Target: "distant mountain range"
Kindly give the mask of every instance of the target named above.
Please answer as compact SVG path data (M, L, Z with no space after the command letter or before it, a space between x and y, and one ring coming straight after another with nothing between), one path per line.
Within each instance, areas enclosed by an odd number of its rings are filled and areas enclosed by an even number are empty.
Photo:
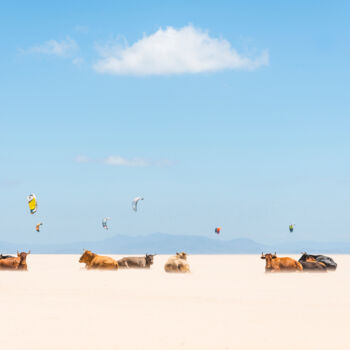
M324 242L302 241L285 244L269 245L258 243L252 240L243 238L228 240L217 239L198 236L180 235L172 235L159 233L156 233L144 236L133 236L120 235L100 241L92 242L79 242L63 244L35 244L23 243L19 244L3 242L0 242L0 253L13 253L17 250L26 250L30 249L32 253L43 254L80 254L85 248L103 254L142 254L146 253L163 254L173 254L177 251L184 251L190 254L259 254L263 252L294 253L298 254L303 251L311 253L334 253L343 254L350 253L350 243L334 242Z

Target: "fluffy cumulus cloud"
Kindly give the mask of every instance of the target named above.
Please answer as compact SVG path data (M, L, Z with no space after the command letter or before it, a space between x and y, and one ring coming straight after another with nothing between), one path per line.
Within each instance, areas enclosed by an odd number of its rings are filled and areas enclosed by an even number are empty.
M52 55L66 57L64 56L69 56L73 54L77 51L78 47L77 43L72 39L68 36L65 40L59 41L53 39L49 40L44 43L40 45L34 46L30 48L27 50L22 50L22 51L30 53L34 53Z
M210 37L208 33L192 26L187 26L180 29L169 27L165 29L160 29L153 34L144 37L130 46L109 46L99 50L101 56L94 66L95 70L101 73L106 73L120 75L163 75L192 73L211 72L226 69L240 69L253 70L262 66L268 65L269 59L267 51L264 51L256 57L249 57L239 54L226 39Z

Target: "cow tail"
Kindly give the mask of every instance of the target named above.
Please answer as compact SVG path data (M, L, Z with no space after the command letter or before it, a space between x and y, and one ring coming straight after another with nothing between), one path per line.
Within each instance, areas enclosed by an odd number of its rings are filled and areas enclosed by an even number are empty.
M296 266L297 270L302 271L303 271L303 267L300 262L296 261Z

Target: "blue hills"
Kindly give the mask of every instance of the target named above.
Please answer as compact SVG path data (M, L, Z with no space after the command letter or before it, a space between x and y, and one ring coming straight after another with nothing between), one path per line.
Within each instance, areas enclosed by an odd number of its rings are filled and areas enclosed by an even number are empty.
M43 254L80 254L85 248L103 254L143 254L147 253L160 254L173 254L177 251L184 251L190 254L261 254L261 252L291 253L298 254L303 251L311 253L332 253L345 254L350 253L350 243L338 242L325 242L301 241L285 244L280 244L270 245L259 243L249 239L241 238L228 240L224 240L220 237L208 238L208 237L189 235L172 235L160 233L149 234L151 235L139 236L133 236L119 235L99 241L86 241L62 244L46 244L14 243L0 242L0 253L13 253L17 250L31 250L32 253Z

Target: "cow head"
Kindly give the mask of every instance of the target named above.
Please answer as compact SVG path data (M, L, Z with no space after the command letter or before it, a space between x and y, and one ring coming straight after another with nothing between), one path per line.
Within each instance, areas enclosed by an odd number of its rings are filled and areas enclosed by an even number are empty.
M266 261L266 267L264 267L268 270L271 269L272 265L272 260L277 258L276 252L273 254L269 253L267 254L263 254L262 252L261 259L265 259Z
M31 251L30 250L27 252L23 252L19 253L17 250L17 256L22 260L20 261L25 261L27 256L28 255L29 255Z
M303 252L301 253L302 255L299 260L300 261L306 261L306 260L308 256L306 252Z
M92 251L86 250L85 250L81 257L80 256L79 263L84 263L89 264L93 258L94 257L94 253L90 252Z
M180 259L187 260L187 253L183 252L179 253L178 251L176 254L176 257Z
M269 259L273 259L277 258L276 252L273 254L269 253L267 254L263 254L262 252L261 259L267 259L265 260Z
M299 261L306 262L315 262L316 260L313 256L309 255L305 252L300 253L302 254L302 255L299 260Z
M27 266L26 262L27 254L28 256L31 252L30 250L27 252L23 252L19 253L17 250L17 255L20 259L19 267L18 268L23 270L27 270Z
M149 266L153 264L153 257L156 255L149 254L151 255L147 254L145 255L146 265L147 266Z

